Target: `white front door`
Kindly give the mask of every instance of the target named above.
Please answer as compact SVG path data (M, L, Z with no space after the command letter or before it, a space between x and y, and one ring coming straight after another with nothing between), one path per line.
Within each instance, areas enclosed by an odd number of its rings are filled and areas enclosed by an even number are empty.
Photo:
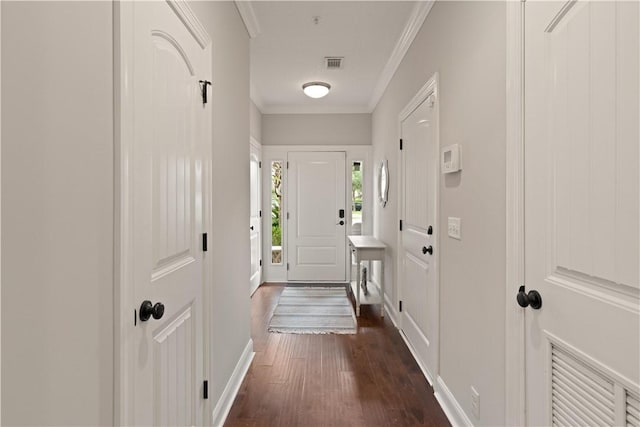
M202 424L204 408L203 391L203 292L205 268L205 255L202 245L209 184L206 178L209 173L211 103L203 104L200 80L210 80L211 55L209 46L203 47L167 2L134 2L122 5L123 11L131 12L132 21L124 19L123 26L131 23L133 27L123 29L123 34L130 34L133 39L131 92L132 106L132 148L130 173L131 203L126 218L130 218L131 252L129 256L133 299L136 310L136 325L130 323L131 376L127 399L132 408L128 422L134 425L154 425L189 426ZM143 308L143 301L150 305Z
M250 222L249 229L251 257L250 284L250 293L252 294L257 289L261 282L262 272L261 245L261 154L259 148L251 144L250 147Z
M288 156L288 192L289 196L288 213L288 281L331 281L344 282L346 278L346 208L345 152L290 152Z
M402 225L400 236L401 241L400 264L402 311L402 330L413 348L421 366L426 372L431 383L437 374L438 334L438 317L437 258L437 191L438 153L436 102L435 85L434 83L421 99L421 103L401 122L402 145L401 156L401 185L400 206Z
M525 292L538 291L541 297L540 309L525 308L526 342L526 412L528 425L640 425L640 364L639 139L639 49L639 2L526 1L525 10ZM523 303L534 301L533 294L520 294Z

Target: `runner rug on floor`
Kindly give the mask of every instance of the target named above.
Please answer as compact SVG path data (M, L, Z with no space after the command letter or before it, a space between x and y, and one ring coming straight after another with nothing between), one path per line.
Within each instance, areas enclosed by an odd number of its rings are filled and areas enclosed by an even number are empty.
M352 306L347 296L345 288L339 287L327 288L313 287L286 287L281 295L270 322L268 332L299 334L353 334L357 333L356 320Z

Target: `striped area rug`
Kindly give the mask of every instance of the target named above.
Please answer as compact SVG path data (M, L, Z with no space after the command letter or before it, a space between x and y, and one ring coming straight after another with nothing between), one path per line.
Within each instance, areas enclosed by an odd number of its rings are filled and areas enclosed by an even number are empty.
M356 320L352 306L344 288L296 287L287 287L283 290L270 322L268 332L303 334L353 334L357 332Z

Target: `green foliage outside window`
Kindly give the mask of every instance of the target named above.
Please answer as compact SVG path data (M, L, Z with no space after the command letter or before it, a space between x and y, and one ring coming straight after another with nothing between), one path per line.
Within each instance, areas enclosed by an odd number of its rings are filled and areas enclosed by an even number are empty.
M282 162L272 162L272 175L271 198L272 237L272 246L282 246L281 225L282 186Z

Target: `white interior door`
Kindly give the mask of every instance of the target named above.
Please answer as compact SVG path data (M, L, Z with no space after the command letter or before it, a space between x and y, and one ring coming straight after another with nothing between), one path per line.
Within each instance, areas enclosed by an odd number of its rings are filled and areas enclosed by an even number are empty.
M262 269L261 244L261 154L259 148L251 144L250 149L250 231L251 264L250 279L250 292L251 294L261 285Z
M168 2L132 2L129 6L133 17L133 74L131 94L133 101L133 146L131 160L131 224L132 248L130 260L137 325L131 330L132 381L128 396L134 425L199 425L203 423L203 313L204 255L202 244L205 205L208 201L208 184L204 178L208 175L211 104L204 104L199 80L210 80L211 55L209 47L203 47L191 28L187 28ZM144 300L164 305L164 315L158 311L144 322L142 304Z
M525 308L526 342L526 411L528 425L640 425L640 405L639 190L639 72L639 2L560 2L526 1L525 10L525 274L526 291L538 290L542 300L541 309Z
M345 152L289 152L288 157L288 192L289 196L288 213L288 281L333 281L342 282L346 280L346 183Z
M437 231L437 192L438 156L436 100L435 84L419 104L401 123L402 142L401 159L402 167L401 176L402 182L401 207L402 229L400 233L401 245L400 255L402 312L402 330L413 347L421 365L426 371L431 382L437 373L438 339L438 314L437 261L438 257L436 241Z

